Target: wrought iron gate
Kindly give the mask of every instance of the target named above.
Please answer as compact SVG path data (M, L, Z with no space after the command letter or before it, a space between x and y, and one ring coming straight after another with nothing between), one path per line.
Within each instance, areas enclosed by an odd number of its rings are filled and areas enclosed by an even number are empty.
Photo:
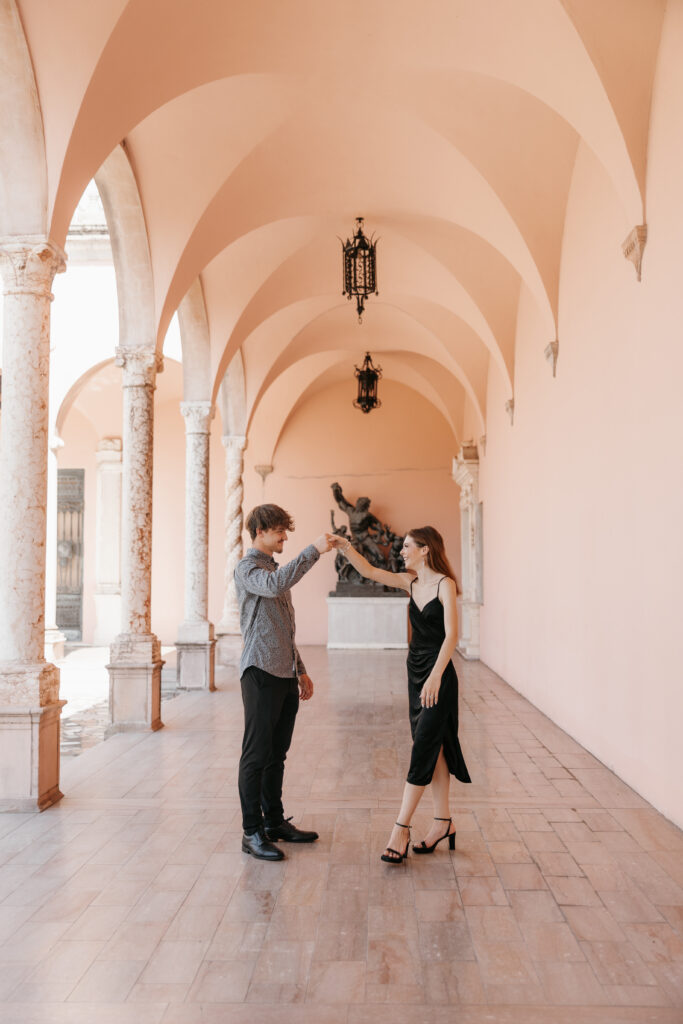
M68 640L80 640L82 636L83 568L84 469L58 469L58 522L57 547L57 625Z

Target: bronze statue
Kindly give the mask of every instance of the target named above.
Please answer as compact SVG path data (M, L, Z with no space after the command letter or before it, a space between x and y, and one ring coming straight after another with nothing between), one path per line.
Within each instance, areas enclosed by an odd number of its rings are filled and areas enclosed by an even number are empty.
M355 548L375 566L397 572L403 571L403 561L400 554L404 538L394 533L386 523L382 523L370 510L370 498L362 496L353 504L346 499L339 484L335 482L330 486L339 508L349 516L349 527L336 525L333 511L331 511L332 532L349 540ZM399 592L368 581L356 571L339 550L335 559L338 580L336 594L373 593L388 595Z

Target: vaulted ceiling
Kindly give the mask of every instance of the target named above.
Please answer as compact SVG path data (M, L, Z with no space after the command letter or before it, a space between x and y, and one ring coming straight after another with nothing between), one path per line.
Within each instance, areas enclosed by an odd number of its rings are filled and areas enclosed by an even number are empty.
M290 409L304 390L369 349L385 356L390 373L416 381L460 431L467 402L481 427L485 428L487 376L500 373L510 396L514 391L516 318L522 288L537 302L549 341L556 337L564 221L577 151L587 145L603 166L622 207L624 232L642 222L650 101L665 0L384 0L323 3L318 0L163 0L62 0L15 0L35 78L44 134L44 179L23 184L42 206L45 230L62 245L79 197L113 150L122 143L137 183L151 260L156 341L161 346L172 314L199 278L207 309L211 390L215 396L232 357L241 350L252 420L264 395ZM379 297L370 301L362 328L341 293L339 242L359 215L378 237ZM35 142L14 125L0 162L28 161Z

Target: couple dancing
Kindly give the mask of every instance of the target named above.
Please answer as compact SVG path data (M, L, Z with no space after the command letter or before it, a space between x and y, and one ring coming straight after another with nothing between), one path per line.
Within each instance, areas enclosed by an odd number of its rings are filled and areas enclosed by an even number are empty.
M262 860L282 860L284 856L276 841L307 843L317 840L317 832L300 830L284 817L282 794L284 763L291 741L299 700L310 700L314 687L296 646L291 589L325 552L337 547L362 576L410 594L409 613L412 631L407 663L410 722L413 742L410 764L399 814L381 859L389 864L400 864L409 852L411 820L427 785L431 785L435 821L425 837L413 846L414 853L429 854L446 838L452 851L455 846L455 830L449 810L449 786L451 773L463 783L471 782L458 740L458 681L451 659L457 640L456 586L440 534L432 526L408 531L402 548L405 572L394 573L374 567L344 538L327 532L302 550L296 558L279 568L273 556L280 553L294 524L288 512L273 503L254 507L245 522L253 545L237 565L235 577L244 645L240 665L245 724L239 771L239 791L243 821L242 851Z

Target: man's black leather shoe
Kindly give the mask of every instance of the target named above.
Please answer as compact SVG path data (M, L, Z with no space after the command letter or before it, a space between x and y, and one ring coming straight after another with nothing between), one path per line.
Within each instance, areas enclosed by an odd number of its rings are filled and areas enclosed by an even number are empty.
M278 825L270 828L266 826L265 831L266 838L271 841L280 841L299 843L310 843L316 841L319 837L318 832L301 830L291 824L291 819L286 819Z
M284 853L269 842L261 829L252 834L243 834L241 847L242 851L256 858L275 861L284 859Z

